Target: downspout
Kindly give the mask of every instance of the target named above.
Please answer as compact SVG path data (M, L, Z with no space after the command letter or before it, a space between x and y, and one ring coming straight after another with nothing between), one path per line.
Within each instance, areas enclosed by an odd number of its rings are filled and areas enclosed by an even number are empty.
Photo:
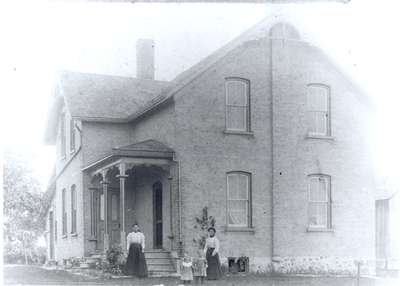
M269 64L270 68L270 76L269 74L270 88L271 103L270 107L271 117L270 123L271 122L271 165L271 211L271 264L272 274L274 271L273 263L274 255L274 170L274 114L274 105L273 82L273 38L269 34L270 52L269 50L270 62Z
M178 176L177 185L177 194L178 214L178 242L179 246L178 250L179 252L179 256L182 256L182 248L183 244L182 239L182 202L180 185L181 185L180 181L181 183L180 173L181 175L180 167L180 163L175 157L175 153L174 155L173 162L177 164L177 178Z

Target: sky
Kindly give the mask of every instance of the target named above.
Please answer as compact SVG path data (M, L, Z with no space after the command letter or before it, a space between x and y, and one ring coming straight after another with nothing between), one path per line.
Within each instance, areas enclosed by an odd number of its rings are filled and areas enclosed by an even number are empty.
M0 49L1 69L3 80L1 90L1 125L2 131L1 145L29 155L39 180L46 185L54 164L55 154L54 146L43 145L43 136L49 101L57 70L68 70L135 77L135 46L137 38L152 38L155 42L156 79L171 80L179 73L185 70L266 17L281 17L295 25L305 39L318 45L336 61L346 73L374 98L378 108L376 151L373 155L379 173L390 178L396 178L397 164L400 160L400 150L399 113L397 109L400 103L397 70L400 65L398 52L400 48L399 33L400 22L398 1L352 0L349 4L337 3L279 4L198 3L194 4L119 3L43 1L10 1L0 4L0 23L6 39Z

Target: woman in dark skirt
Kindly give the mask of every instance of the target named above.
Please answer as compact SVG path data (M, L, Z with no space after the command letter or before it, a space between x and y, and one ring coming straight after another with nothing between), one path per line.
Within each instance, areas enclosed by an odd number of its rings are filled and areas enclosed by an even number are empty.
M206 255L207 265L208 263L207 272L207 279L210 280L216 280L220 278L222 274L219 256L219 241L215 236L215 232L216 232L215 228L211 227L208 230L209 236L206 240L204 251Z
M139 227L136 223L133 226L133 232L129 233L127 237L127 245L128 255L126 264L125 271L127 275L133 275L139 277L147 277L148 273L147 272L147 266L144 254L145 238L143 234L139 231Z

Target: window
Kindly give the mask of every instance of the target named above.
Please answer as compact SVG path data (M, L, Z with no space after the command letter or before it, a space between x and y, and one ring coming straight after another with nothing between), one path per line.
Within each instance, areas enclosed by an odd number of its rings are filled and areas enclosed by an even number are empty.
M72 118L70 121L70 151L72 154L75 150L75 122Z
M74 185L72 185L71 190L71 233L76 233L77 215L77 203L76 186Z
M56 242L58 237L57 232L57 215L56 204L53 205L54 215L54 239Z
M102 193L100 196L100 220L103 221L104 221L104 206L105 208L104 201L104 196Z
M250 132L250 87L249 81L245 79L235 78L228 78L225 83L226 95L226 130L231 131Z
M244 172L229 172L227 175L227 222L228 226L239 227L251 227L251 174Z
M330 123L330 89L328 86L320 84L309 84L307 90L308 117L308 135L313 136L313 135L322 136L331 136Z
M61 116L60 130L61 142L61 156L64 157L66 156L66 122L65 113L62 113Z
M117 195L113 195L115 194L111 195L111 219L114 221L118 220L118 216L119 206L118 206L119 204Z
M57 234L57 220L55 220L54 225L54 237L55 241L57 241L57 237L58 239Z
M66 202L66 189L63 189L62 192L62 232L63 236L66 236L67 234L67 219Z
M309 201L308 205L309 217L309 226L311 227L331 229L331 183L330 176L324 175L310 175L308 179L309 181Z

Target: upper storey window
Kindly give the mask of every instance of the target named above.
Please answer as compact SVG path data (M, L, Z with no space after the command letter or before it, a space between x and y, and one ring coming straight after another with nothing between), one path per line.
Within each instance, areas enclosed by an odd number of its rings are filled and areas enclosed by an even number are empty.
M65 113L62 113L61 116L60 120L61 120L60 124L60 128L61 144L61 150L60 148L61 153L61 157L66 157L66 117Z
M321 84L309 84L307 88L308 119L308 136L331 136L331 132L330 123L331 119L330 108L330 89L328 86Z
M71 119L70 122L70 151L72 154L75 150L75 123L74 119Z
M248 80L239 78L227 78L225 83L226 97L226 131L246 132L250 132L250 84Z

